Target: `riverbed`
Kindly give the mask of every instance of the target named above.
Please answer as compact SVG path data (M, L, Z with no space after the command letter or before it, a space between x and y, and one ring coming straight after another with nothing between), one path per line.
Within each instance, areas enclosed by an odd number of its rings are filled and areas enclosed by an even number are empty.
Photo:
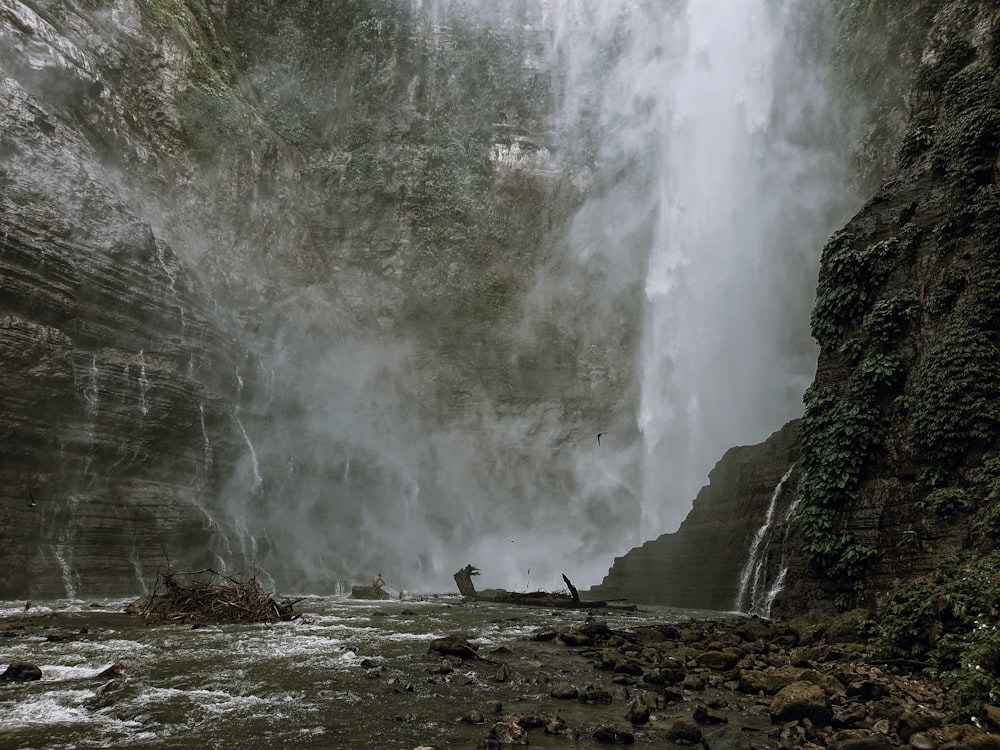
M575 611L465 603L451 595L430 595L422 601L360 601L341 596L307 597L295 605L303 617L289 623L242 625L145 624L141 618L124 614L125 600L36 602L25 612L25 602L0 603L0 672L15 661L40 665L43 679L32 682L0 682L0 749L64 750L90 748L400 748L477 748L487 738L489 728L505 711L563 718L569 730L555 734L533 729L530 746L546 748L605 747L592 737L594 727L609 723L633 730L637 745L662 743L661 727L631 728L625 717L628 691L574 650L536 636L578 626L595 617L616 629L680 620L693 613L656 608L639 611ZM485 658L450 667L428 647L434 639L457 634L469 640ZM552 688L563 681L580 688L590 685L608 690L614 698L610 705L590 705L551 697ZM126 677L100 676L116 663L125 668Z

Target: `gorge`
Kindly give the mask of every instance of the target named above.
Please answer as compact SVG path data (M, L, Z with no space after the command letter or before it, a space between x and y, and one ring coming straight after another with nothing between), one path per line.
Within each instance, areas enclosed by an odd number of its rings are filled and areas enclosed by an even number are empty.
M800 2L689 3L344 1L154 0L0 1L0 251L3 384L0 481L0 598L13 599L141 592L164 566L258 567L282 590L337 591L380 570L400 588L442 587L467 562L510 590L557 583L562 572L608 597L717 609L740 607L741 574L774 499L801 510L780 553L762 551L766 581L785 571L785 584L761 613L883 605L888 595L967 547L983 558L995 551L997 464L994 186L999 127L997 11L977 2L853 3L835 11Z

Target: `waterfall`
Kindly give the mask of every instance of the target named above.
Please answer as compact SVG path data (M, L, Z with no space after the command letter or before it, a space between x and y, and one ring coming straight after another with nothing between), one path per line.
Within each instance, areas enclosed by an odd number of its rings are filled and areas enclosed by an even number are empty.
M764 521L755 534L748 549L747 560L740 577L740 582L735 603L736 610L765 617L769 616L771 603L783 585L787 568L782 567L768 583L767 576L770 547L777 541L783 567L784 563L784 545L799 499L797 494L776 523L775 514L785 484L795 468L794 463L779 481L772 493Z
M630 282L625 271L641 258L642 336L636 356L639 393L635 420L642 448L640 533L645 540L677 528L714 463L730 446L758 442L784 422L801 414L801 396L812 377L817 352L808 327L820 251L825 239L855 208L853 181L843 158L850 141L825 77L834 24L825 11L804 0L693 0L671 3L640 1L626 4L596 3L557 5L559 60L567 69L564 107L567 124L597 112L600 136L590 182L600 187L578 212L570 238L569 259L604 273L602 295L609 298Z
M662 162L655 180L656 220L645 285L646 317L642 350L641 397L638 419L646 451L644 518L654 529L672 530L684 516L676 503L693 498L707 471L728 446L759 440L780 424L801 413L801 395L813 372L815 351L807 326L812 299L810 281L814 277L823 240L841 219L843 174L838 153L823 141L817 118L830 109L818 59L795 59L805 3L792 0L729 0L721 3L690 0L681 20L685 30L682 53L663 74L657 98Z

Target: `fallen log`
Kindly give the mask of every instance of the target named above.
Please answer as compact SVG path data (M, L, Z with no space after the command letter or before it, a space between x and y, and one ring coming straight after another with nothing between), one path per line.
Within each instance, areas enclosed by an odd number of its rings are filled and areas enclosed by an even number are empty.
M570 593L539 591L530 592L512 592L500 589L477 592L471 578L481 572L470 564L453 574L460 593L466 600L541 607L580 609L614 608L623 609L635 609L634 605L613 605L606 601L587 601L581 599L576 588L564 573L562 576L568 587Z

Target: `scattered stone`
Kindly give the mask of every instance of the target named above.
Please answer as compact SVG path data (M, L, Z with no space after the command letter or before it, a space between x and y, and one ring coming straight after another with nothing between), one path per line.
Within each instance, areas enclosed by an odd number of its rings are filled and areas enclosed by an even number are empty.
M635 737L632 732L609 725L601 725L594 729L592 736L595 740L603 744L611 744L630 745L635 743Z
M441 638L435 639L429 644L428 653L435 652L445 656L454 656L464 660L471 660L479 658L477 651L477 646L471 644L467 638L457 635L452 635Z
M686 717L682 717L675 720L671 725L666 734L667 738L676 741L685 742L693 744L697 744L701 742L703 735L701 728L692 720Z
M695 707L693 714L694 721L700 724L719 724L728 723L728 716L723 712L700 704Z
M561 700L576 700L579 696L579 691L568 682L560 682L552 688L549 695L553 698Z
M821 687L811 682L799 681L782 688L774 697L769 710L772 721L780 723L804 719L809 719L814 725L824 726L830 723L833 715L832 707L826 694Z
M638 697L632 703L627 713L626 717L633 725L642 725L649 722L652 711L650 705L646 703L642 697Z
M744 655L734 650L727 649L722 651L706 651L696 658L699 666L719 671L728 671L733 669L740 661Z
M485 718L481 711L475 710L471 710L462 716L460 720L465 723L472 724L480 724L485 723Z
M42 679L42 671L37 665L25 662L12 662L0 676L0 680L20 682L34 681Z
M838 742L833 746L833 750L891 750L894 746L885 737L875 735L863 737L853 738Z
M565 736L571 734L570 728L565 720L561 716L557 715L545 726L545 733L558 736Z
M704 679L700 674L694 673L687 673L681 683L681 687L686 690L697 692L705 691L706 687L706 683Z
M610 704L613 700L611 693L603 688L591 686L587 686L578 692L578 702L586 704Z
M95 676L98 678L105 679L115 679L127 677L128 674L123 664L116 662Z
M919 732L912 735L909 739L910 747L914 750L937 750L938 745L930 735L922 732Z
M503 718L492 726L487 737L488 741L504 745L524 745L528 744L528 732L518 722L516 716L511 715Z

